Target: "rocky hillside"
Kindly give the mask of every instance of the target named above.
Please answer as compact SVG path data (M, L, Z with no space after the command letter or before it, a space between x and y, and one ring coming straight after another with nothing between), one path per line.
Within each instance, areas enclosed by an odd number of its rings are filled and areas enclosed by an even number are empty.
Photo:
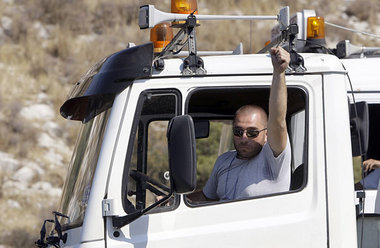
M53 0L0 0L0 213L0 247L30 247L38 238L40 226L44 218L50 216L51 211L56 209L73 147L75 143L79 123L64 120L59 114L59 108L66 98L71 86L90 66L110 53L123 49L129 41L139 44L149 40L149 31L139 31L137 24L138 7L143 4L155 4L160 10L169 11L170 0L140 1L118 0L113 1L99 0L77 0L73 1ZM324 15L327 21L380 35L380 3L376 0L323 0L317 1L233 0L223 1L223 6L219 0L198 0L199 12L203 14L240 14L271 15L276 14L280 6L289 5L292 13L304 9L315 9L319 15ZM246 52L256 52L270 37L270 27L273 23L264 24L255 22L249 23L239 21L219 23L211 22L200 26L198 40L199 50L233 50L239 42L243 42ZM380 46L380 39L373 38L327 27L327 31L329 46L333 46L339 40L350 39L356 44L368 46Z

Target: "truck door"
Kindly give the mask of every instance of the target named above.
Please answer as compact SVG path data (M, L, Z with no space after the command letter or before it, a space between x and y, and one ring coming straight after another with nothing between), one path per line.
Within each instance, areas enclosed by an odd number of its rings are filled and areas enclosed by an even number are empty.
M292 86L288 79L288 107L287 120L289 139L292 146L292 182L288 189L283 191L266 193L249 198L214 202L193 202L185 197L184 201L188 209L181 214L183 221L188 224L183 231L191 234L182 236L184 243L191 243L195 247L205 244L212 245L216 247L245 247L251 245L259 247L326 247L328 237L324 185L323 159L324 155L322 137L316 138L317 133L321 133L323 129L321 124L322 116L320 88L320 77L310 77L304 82ZM232 132L232 121L234 113L240 106L247 104L256 104L267 110L269 95L269 86L251 83L253 84L237 87L205 87L192 90L186 100L186 110L195 120L201 119L210 121L210 134L208 138L197 141L198 170L199 174L198 189L201 190L213 167L213 163L218 155L233 148L231 137L226 136ZM208 153L211 149L215 149L216 154L211 160ZM215 139L218 135L221 139L216 142L224 145L215 147ZM225 139L229 140L229 144L225 144ZM314 90L310 90L311 83ZM205 147L211 148L201 150Z
M125 139L124 146L128 148L119 153L125 160L115 164L113 170L115 174L110 182L108 198L112 201L122 196L120 204L122 208L119 215L132 214L140 210L148 208L163 197L169 194L170 187L169 163L167 137L166 138L169 121L181 112L181 95L179 91L174 89L159 89L141 90L138 85L132 92L136 96L130 99L126 112L128 116L123 129L130 131L130 137L122 135ZM156 235L156 230L165 230L166 221L164 221L168 212L173 212L179 205L179 196L174 195L167 201L136 220L118 229L113 227L112 218L107 218L107 242L109 247L147 247L152 235Z
M245 199L211 202L192 202L186 197L173 196L169 201L119 229L113 227L111 215L132 215L136 209L146 208L166 194L169 186L168 163L166 132L168 121L174 116L182 113L189 114L196 123L204 123L196 126L196 134L202 133L197 141L197 190L201 190L206 182L219 154L231 149L231 133L233 116L238 107L247 104L257 104L267 109L271 79L271 75L261 76L203 78L178 80L174 78L155 79L155 85L173 86L173 88L144 90L144 86L136 84L131 93L133 100L128 103L125 119L133 117L133 124L125 124L120 136L128 148L122 151L116 151L107 197L114 200L114 208L106 218L107 231L106 238L108 247L245 247L253 245L259 247L326 247L328 240L326 209L326 201L324 155L323 130L322 85L321 75L294 76L287 79L288 89L288 112L287 117L289 140L292 147L292 177L296 178L288 188L280 192L272 192ZM124 152L123 162L118 156Z

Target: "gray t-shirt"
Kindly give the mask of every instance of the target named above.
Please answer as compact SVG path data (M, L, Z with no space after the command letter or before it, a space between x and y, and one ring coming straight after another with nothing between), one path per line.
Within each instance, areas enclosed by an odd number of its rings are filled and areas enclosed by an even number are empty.
M380 176L380 169L375 169L374 171L370 173L363 179L360 182L366 190L367 189L377 189L378 187Z
M271 193L288 191L290 186L290 175L291 149L288 140L286 147L282 153L278 156L274 157L273 153L268 143L265 143L259 154L255 157L249 160L243 160L236 158L237 151L230 151L219 156L215 163L212 173L203 190L206 197L212 199L226 200L241 199Z

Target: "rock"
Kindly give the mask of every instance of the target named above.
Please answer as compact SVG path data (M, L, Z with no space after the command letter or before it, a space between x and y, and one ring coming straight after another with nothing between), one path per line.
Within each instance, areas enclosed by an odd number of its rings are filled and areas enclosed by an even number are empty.
M9 172L13 172L20 168L20 164L18 160L14 159L15 158L11 155L0 151L0 171Z
M52 150L49 150L48 152L44 154L44 159L50 163L54 165L61 166L65 165L64 164L63 160L64 160L63 156L60 154Z
M55 145L55 141L54 140L50 135L46 133L42 133L38 138L38 145L41 147L49 148Z
M22 161L23 166L27 167L32 169L40 175L46 174L45 173L44 169L43 169L37 164L31 161L24 161L26 160Z
M49 156L49 160L53 163L61 163L63 159L63 154L70 154L70 150L65 143L61 140L53 137L46 133L42 133L38 138L38 145L47 149L48 149L48 154L47 154L43 157L47 158L47 155Z
M38 120L47 121L53 119L55 115L55 113L52 108L51 106L44 104L35 104L28 107L23 108L20 112L19 115L25 119L30 120Z
M94 34L87 34L85 35L79 35L77 39L78 42L79 40L79 43L87 43L95 41L98 39L98 35Z
M2 189L3 194L6 196L18 195L26 193L27 189L27 185L23 182L19 182L8 180L10 181L7 181L3 184Z
M45 93L42 92L38 94L37 97L37 102L41 103L49 101L49 96Z
M50 121L44 124L42 128L47 131L48 134L53 137L61 137L62 135L62 131L60 127L57 123Z
M13 176L12 178L17 181L20 182L24 183L27 185L29 184L35 175L36 174L34 170L28 167L22 167L21 169L17 170L17 171Z
M34 29L37 33L37 37L41 39L49 39L50 37L50 35L48 31L41 23L42 22L35 22L33 26Z
M11 32L13 23L13 21L10 17L4 16L2 16L0 22L1 20L1 25L5 33Z
M51 183L42 181L40 181L33 185L32 188L33 190L40 191L39 193L44 193L49 194L47 195L57 198L61 197L62 191L60 188L56 188L51 185Z
M14 200L8 200L7 203L8 207L18 209L22 208L21 207L21 206L19 202Z

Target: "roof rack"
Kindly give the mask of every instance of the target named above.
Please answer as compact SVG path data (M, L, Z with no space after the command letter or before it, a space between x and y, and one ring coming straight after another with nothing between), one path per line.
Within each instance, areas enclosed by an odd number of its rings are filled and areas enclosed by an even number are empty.
M197 54L200 56L207 56L224 55L239 55L244 54L243 49L243 44L240 42L234 50L230 51L197 51ZM175 57L184 57L188 55L188 52L186 51L181 51L176 54L172 56Z
M196 44L196 36L195 27L198 26L197 20L277 20L282 30L287 30L289 25L289 7L281 8L278 15L274 16L242 16L220 15L195 15L194 12L190 14L178 14L163 12L158 10L152 5L145 5L140 7L139 16L139 25L141 29L152 28L156 25L165 22L179 22L184 23L175 25L180 29L169 44L155 57L155 65L156 69L163 69L162 65L164 64L159 61L166 57L178 55L186 44L188 45L188 57L184 59L184 64L182 74L185 75L197 75L206 74L203 61L198 55Z

